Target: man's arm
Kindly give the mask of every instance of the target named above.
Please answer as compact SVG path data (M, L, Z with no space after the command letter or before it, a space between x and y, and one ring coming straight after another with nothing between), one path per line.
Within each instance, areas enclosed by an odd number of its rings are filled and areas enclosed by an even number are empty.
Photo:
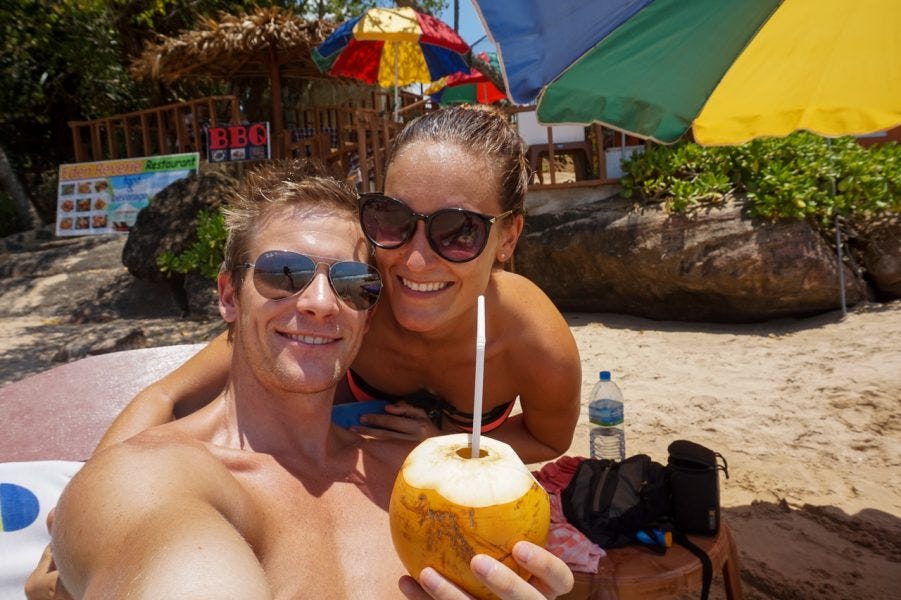
M116 418L99 443L98 450L125 440L151 427L171 421L175 417L185 416L210 402L224 388L231 358L231 346L227 341L227 335L223 333L183 364L161 379L148 386L138 393Z
M256 516L251 499L226 468L199 444L155 441L151 434L96 454L69 484L57 505L52 534L52 551L63 583L74 597L197 598L271 598L266 576L255 554L241 532L253 527Z

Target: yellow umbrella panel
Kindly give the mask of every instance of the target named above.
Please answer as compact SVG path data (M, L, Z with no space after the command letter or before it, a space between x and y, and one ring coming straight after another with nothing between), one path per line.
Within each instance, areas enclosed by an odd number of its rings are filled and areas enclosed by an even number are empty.
M713 92L693 124L694 140L705 145L730 145L765 136L783 137L796 130L808 130L824 136L859 135L891 128L901 121L901 3L897 0L867 0L850 3L846 0L786 1L770 18L735 61Z

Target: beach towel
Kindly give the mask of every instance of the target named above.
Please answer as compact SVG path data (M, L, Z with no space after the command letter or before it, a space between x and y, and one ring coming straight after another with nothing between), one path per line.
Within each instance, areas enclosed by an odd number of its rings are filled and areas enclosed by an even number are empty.
M606 555L604 550L590 540L580 531L567 521L563 511L560 494L568 485L579 465L585 458L564 456L555 461L545 464L534 476L549 494L551 509L551 523L546 549L562 560L574 571L589 573L597 572L600 561Z
M37 564L50 538L46 525L47 517L65 486L84 463L74 461L31 461L0 463L0 558L0 600L21 600L25 598L24 587L26 580Z

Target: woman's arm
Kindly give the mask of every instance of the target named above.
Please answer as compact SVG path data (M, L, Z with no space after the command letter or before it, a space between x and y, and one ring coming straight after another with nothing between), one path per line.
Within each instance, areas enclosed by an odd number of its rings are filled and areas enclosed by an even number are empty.
M125 440L150 427L164 423L191 413L212 401L225 385L231 357L231 347L227 340L227 334L223 333L190 359L167 375L140 391L117 417L98 444L98 450Z

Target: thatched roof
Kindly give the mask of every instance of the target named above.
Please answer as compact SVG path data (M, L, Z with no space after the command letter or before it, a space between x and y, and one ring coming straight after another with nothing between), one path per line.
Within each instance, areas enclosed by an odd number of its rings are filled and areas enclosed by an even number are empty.
M185 77L199 77L223 79L269 76L272 58L278 61L281 77L324 78L310 56L310 50L321 43L335 28L335 24L324 21L306 21L283 8L258 8L250 14L234 15L222 13L218 19L205 18L197 30L184 32L176 37L161 36L157 41L147 44L141 56L133 61L130 70L136 79L154 78L169 82Z

